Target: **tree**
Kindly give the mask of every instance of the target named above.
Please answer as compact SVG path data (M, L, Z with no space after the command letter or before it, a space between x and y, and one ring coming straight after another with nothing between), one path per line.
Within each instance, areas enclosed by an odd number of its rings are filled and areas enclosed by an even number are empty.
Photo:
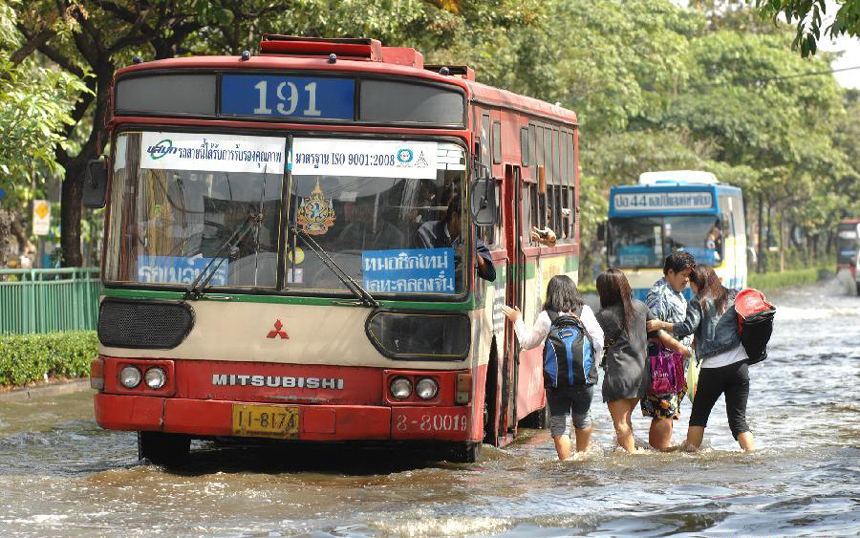
M793 50L799 48L803 58L816 54L817 44L821 37L828 34L833 38L846 34L856 38L860 32L860 0L834 0L839 7L831 24L822 33L822 26L823 18L826 14L827 4L826 0L756 0L755 4L763 16L772 18L775 24L779 24L779 17L784 16L788 23L796 25L796 35L792 44Z
M134 54L148 60L191 54L237 54L245 49L254 50L263 32L318 36L365 36L381 38L389 45L403 45L434 48L448 46L457 38L472 31L489 34L486 28L520 24L530 19L530 9L538 6L538 0L497 0L489 4L473 0L433 1L388 0L383 2L311 0L296 0L279 3L263 0L39 0L13 6L19 16L15 26L22 37L21 56L37 51L69 75L85 81L86 90L77 93L69 122L61 133L62 137L77 143L56 142L53 149L55 159L67 172L62 186L61 241L63 265L80 266L81 202L85 163L99 155L99 143L106 115L111 81L116 68L130 62Z

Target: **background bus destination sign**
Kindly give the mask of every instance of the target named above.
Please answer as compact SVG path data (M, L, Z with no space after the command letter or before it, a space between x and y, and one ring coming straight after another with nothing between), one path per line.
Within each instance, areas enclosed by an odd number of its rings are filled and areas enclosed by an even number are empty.
M713 208L713 198L711 193L699 191L681 191L679 192L656 192L616 193L613 198L613 203L615 210L648 211L677 210L704 210Z
M221 115L304 118L309 119L339 119L350 120L354 119L355 87L355 79L315 77L245 75L223 75L221 87Z

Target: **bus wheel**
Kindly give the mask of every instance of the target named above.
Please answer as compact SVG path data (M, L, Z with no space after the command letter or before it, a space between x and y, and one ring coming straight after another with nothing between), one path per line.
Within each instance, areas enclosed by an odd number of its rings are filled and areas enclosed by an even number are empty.
M478 442L469 442L467 443L453 443L444 449L443 454L443 459L456 463L474 463L479 459L481 450L482 443Z
M546 429L549 425L549 411L548 405L529 414L520 421L520 426L527 428L538 429Z
M172 465L180 463L187 459L190 451L190 437L180 434L173 434L160 432L142 431L138 433L138 454L139 460L148 460L152 463L158 465Z

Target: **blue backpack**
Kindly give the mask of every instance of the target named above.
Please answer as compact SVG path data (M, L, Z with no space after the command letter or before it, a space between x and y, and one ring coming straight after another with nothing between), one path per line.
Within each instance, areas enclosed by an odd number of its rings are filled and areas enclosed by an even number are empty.
M582 309L580 307L574 315L561 315L552 311L547 311L551 321L551 326L545 343L543 356L544 374L544 386L554 388L581 385L594 385L597 381L597 373L596 362L593 355L594 348L591 339L579 318Z

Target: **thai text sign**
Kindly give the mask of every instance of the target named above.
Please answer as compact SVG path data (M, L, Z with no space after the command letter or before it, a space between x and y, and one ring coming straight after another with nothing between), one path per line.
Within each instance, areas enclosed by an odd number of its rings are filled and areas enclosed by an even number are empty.
M152 169L191 170L282 174L285 167L285 138L162 132L144 132L142 136L141 159L141 168Z
M170 284L190 284L200 275L212 259L200 257L191 258L164 256L140 256L137 263L138 279L139 283ZM223 286L228 284L228 260L224 259L221 264L217 259L206 272L206 276L218 266L209 284Z
M370 292L411 293L440 293L451 294L456 293L455 284L455 267L454 250L451 246L445 248L362 251L362 268L364 287Z
M291 166L293 175L329 175L338 176L435 179L437 174L437 142L414 142L383 140L305 139L297 138L293 142Z
M618 193L614 194L613 203L616 211L651 211L674 210L704 210L713 208L713 198L711 192L698 191L676 192L658 192Z

